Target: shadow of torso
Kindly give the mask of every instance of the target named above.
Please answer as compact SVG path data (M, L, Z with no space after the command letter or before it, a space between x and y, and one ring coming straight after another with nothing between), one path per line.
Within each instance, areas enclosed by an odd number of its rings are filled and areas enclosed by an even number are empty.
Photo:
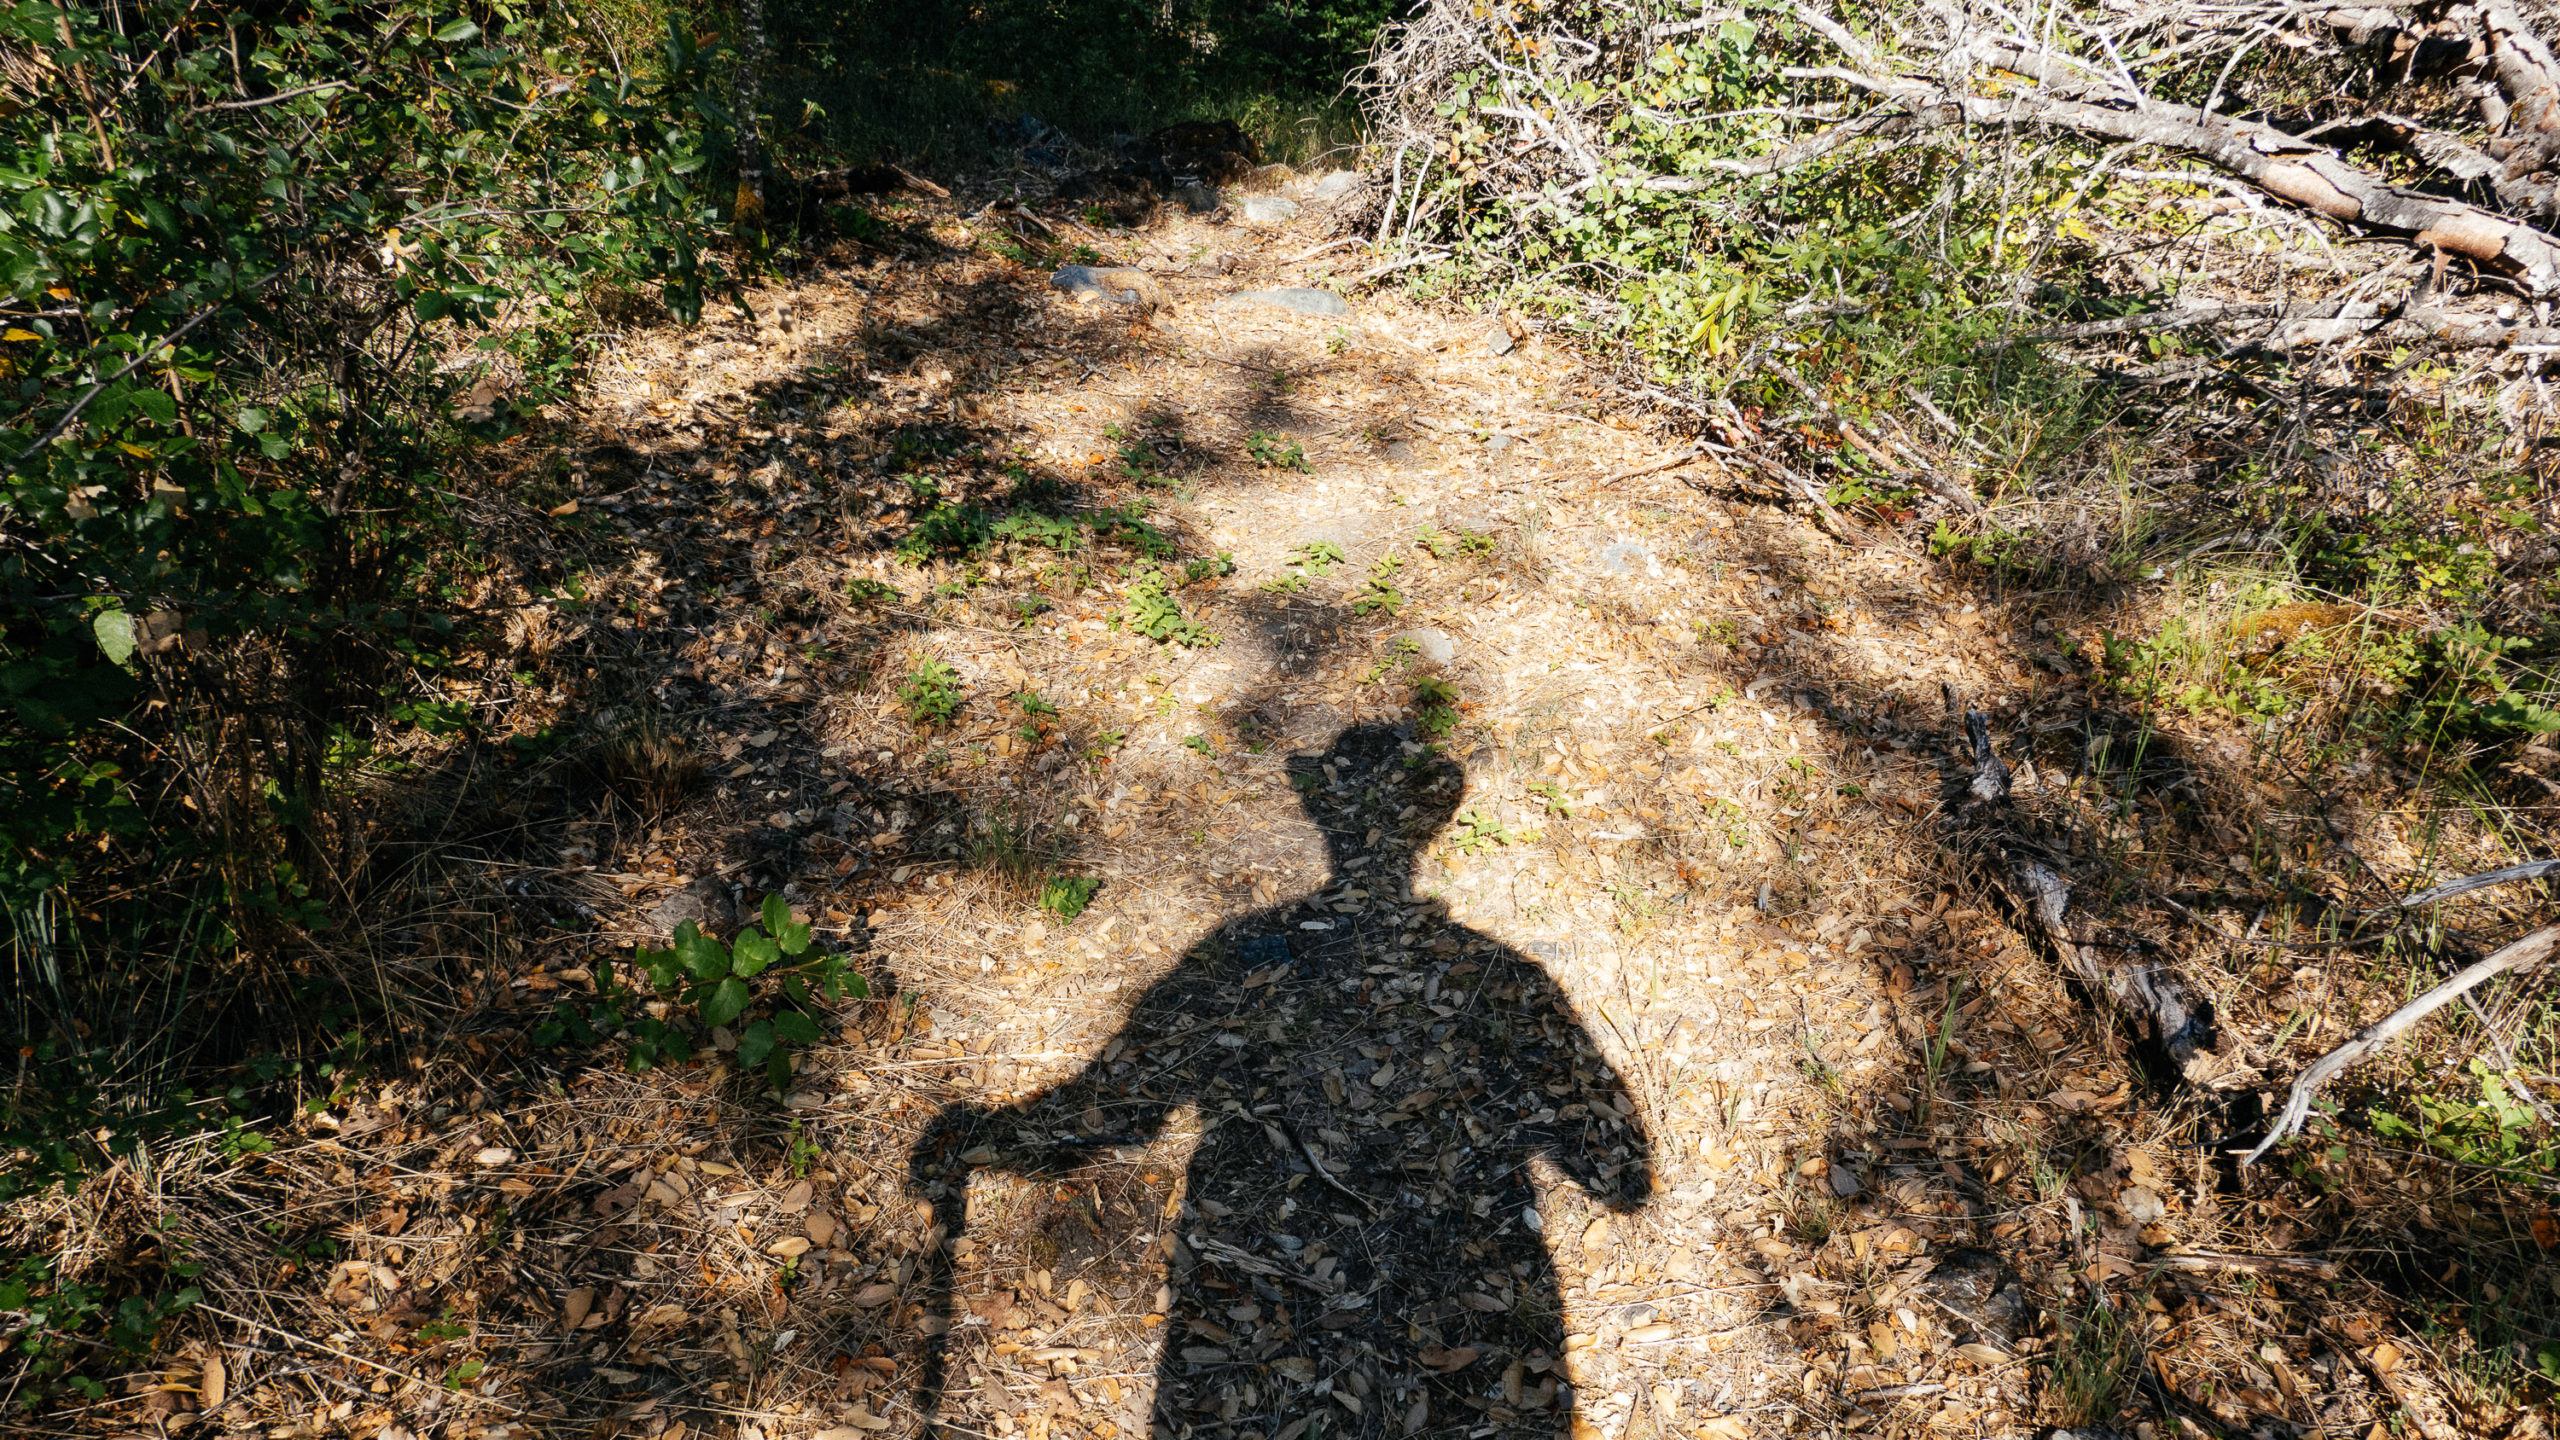
M1234 920L1202 941L1134 1006L1114 1042L1076 1077L1013 1108L948 1113L916 1149L918 1179L943 1178L947 1223L959 1227L957 1154L1024 1175L1057 1176L1094 1162L1096 1146L1148 1144L1189 1104L1203 1132L1191 1157L1167 1270L1173 1304L1163 1326L1152 1427L1158 1440L1301 1435L1557 1434L1570 1418L1560 1286L1534 1207L1533 1158L1542 1157L1609 1210L1633 1210L1650 1194L1651 1144L1622 1082L1553 980L1534 961L1452 920L1435 901L1381 904L1384 925L1310 900ZM941 1358L928 1362L926 1403L939 1400Z

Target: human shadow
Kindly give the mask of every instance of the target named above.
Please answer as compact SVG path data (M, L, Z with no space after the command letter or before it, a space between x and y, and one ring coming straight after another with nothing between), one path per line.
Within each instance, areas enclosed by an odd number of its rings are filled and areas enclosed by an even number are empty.
M933 1418L951 1385L952 1243L966 1228L970 1174L978 1168L1051 1179L1102 1161L1107 1149L1150 1143L1190 1104L1201 1126L1170 1254L1152 1432L1161 1440L1265 1434L1373 1435L1560 1433L1572 1416L1559 1281L1537 1213L1532 1161L1543 1156L1610 1212L1633 1212L1652 1193L1652 1145L1624 1082L1579 1022L1569 999L1536 962L1451 919L1440 902L1411 893L1416 850L1451 819L1464 786L1459 766L1379 725L1344 730L1324 753L1292 756L1288 771L1330 852L1333 875L1322 891L1235 919L1202 940L1135 1004L1117 1038L1075 1077L1013 1107L945 1110L911 1150L911 1176L933 1204L942 1236L927 1271L931 1342L916 1392L917 1409Z

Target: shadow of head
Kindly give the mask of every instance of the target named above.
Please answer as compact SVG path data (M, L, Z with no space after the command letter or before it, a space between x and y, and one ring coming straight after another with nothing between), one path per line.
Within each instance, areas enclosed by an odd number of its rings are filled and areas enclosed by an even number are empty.
M1325 750L1291 756L1285 765L1304 811L1323 833L1331 866L1337 873L1364 856L1376 874L1391 874L1409 881L1419 850L1453 819L1466 786L1463 768L1442 754L1405 739L1397 727L1365 723L1344 729Z

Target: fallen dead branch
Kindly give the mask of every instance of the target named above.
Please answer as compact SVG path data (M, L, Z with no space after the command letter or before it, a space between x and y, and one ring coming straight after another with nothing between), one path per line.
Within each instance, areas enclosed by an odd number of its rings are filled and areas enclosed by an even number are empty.
M2107 72L1985 18L1970 17L1946 39L1944 55L2034 79L2036 90L1995 95L1970 93L1929 77L1895 71L1823 12L1798 4L1797 14L1841 49L1852 65L1833 69L1827 75L1877 95L1895 107L1891 112L1860 117L1756 159L1719 162L1744 173L1777 173L1857 142L1906 141L1934 131L1978 126L2054 129L2186 153L2288 204L2467 259L2509 278L2535 297L2560 292L2560 238L2523 221L2466 203L2398 188L2349 163L2333 149L2262 122L2160 103Z
M2409 909L2500 885L2531 880L2560 873L2560 859L2546 859L2481 873L2441 884L2409 896L2398 902L2398 908Z
M2297 1274L2332 1280L2341 1272L2337 1262L2301 1256L2242 1255L2195 1251L2181 1251L2155 1256L2152 1262L2166 1269L2198 1273L2238 1272L2256 1274Z
M2190 1083L2206 1084L2222 1069L2213 1051L2216 1035L2210 1002L2199 999L2190 985L2172 970L2127 960L2110 964L2099 957L2095 925L2070 910L2071 881L2049 863L2041 848L2022 841L2007 821L2012 774L1991 745L1987 719L1981 712L1967 711L1963 717L1973 768L1964 814L1979 828L2021 913L2031 919L2064 967L2157 1044Z
M2240 1159L2242 1165L2252 1164L2301 1125L2320 1086L2337 1073L2373 1053L2428 1015L2497 975L2534 967L2546 960L2560 943L2560 925L2531 933L2451 977L2359 1033L2305 1070L2296 1080L2285 1107L2267 1135Z

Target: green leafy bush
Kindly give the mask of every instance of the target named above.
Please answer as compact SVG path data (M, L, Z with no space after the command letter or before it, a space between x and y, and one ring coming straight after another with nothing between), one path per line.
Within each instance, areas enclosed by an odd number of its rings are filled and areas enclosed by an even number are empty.
M625 982L609 961L599 967L593 1002L559 1001L552 1019L534 1031L535 1043L552 1046L566 1040L592 1045L605 1038L627 1037L627 1064L644 1070L662 1059L685 1059L691 1044L682 1025L650 1016L640 1005L647 993L669 998L709 1027L727 1027L754 1015L736 1035L736 1058L743 1071L761 1070L776 1093L788 1087L793 1049L820 1042L819 1002L868 998L868 981L843 957L815 949L809 925L795 921L782 897L767 895L760 910L761 927L749 924L728 944L706 935L690 920L678 926L669 949L636 948L631 961L632 982ZM642 977L649 983L646 993L635 982Z

